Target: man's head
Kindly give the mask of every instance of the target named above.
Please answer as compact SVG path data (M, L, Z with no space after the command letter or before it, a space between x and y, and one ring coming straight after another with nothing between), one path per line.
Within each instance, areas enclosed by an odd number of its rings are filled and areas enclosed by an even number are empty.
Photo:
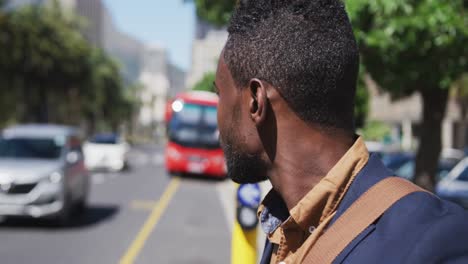
M358 50L349 20L340 0L245 0L240 2L232 17L228 30L229 36L219 63L216 84L220 92L220 103L219 120L221 137L226 155L230 176L237 182L252 182L265 179L268 167L272 165L271 155L266 149L264 136L274 132L270 124L275 113L271 108L268 90L273 88L300 120L322 131L338 131L351 136L354 132L354 100L359 61ZM267 125L269 130L264 133L260 133Z

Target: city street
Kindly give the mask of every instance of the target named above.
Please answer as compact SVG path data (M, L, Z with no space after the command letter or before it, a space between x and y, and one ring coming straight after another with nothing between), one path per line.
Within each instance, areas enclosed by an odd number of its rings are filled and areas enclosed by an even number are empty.
M217 181L204 179L182 178L171 178L165 173L163 163L163 148L158 146L135 147L130 154L130 170L119 173L93 173L89 209L83 218L74 220L70 227L56 228L48 222L28 219L10 219L0 224L0 255L2 264L31 263L65 263L69 264L98 263L228 263L230 256L230 214L226 204L234 200L228 198L234 193L228 191L227 195L223 190L231 190L232 183L228 181Z
M0 0L0 264L246 264L271 262L306 263L370 263L380 259L393 264L405 259L414 263L441 262L468 258L467 214L457 204L468 210L468 15L468 0L438 1L427 0L417 1L327 0L319 1L218 1L196 0L161 1L95 0ZM343 223L359 223L359 228L348 225Z

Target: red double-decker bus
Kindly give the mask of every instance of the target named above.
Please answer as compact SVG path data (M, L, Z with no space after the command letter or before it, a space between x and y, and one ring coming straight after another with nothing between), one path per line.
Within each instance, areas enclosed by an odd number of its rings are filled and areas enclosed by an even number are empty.
M171 174L185 173L205 175L213 177L224 178L226 174L226 167L223 153L219 143L219 133L217 125L217 110L218 98L216 94L210 92L193 91L180 94L168 104L166 118L168 134L168 142L165 154L165 160L166 170Z

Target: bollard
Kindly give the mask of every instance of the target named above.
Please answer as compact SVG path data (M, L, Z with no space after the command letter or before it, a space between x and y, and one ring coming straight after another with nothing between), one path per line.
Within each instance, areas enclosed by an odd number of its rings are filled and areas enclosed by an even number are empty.
M258 220L256 214L260 202L261 196L260 188L258 184L245 184L238 186L237 190L236 219L234 224L232 236L231 263L234 264L255 264L257 261L257 230Z

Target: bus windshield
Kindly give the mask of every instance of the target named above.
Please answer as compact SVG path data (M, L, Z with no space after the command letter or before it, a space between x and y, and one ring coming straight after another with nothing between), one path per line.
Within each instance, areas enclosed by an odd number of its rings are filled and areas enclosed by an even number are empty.
M174 112L169 124L169 139L175 143L188 147L213 149L220 147L219 143L217 125L217 110L215 106L210 106L194 104L184 104L182 109L178 112Z

